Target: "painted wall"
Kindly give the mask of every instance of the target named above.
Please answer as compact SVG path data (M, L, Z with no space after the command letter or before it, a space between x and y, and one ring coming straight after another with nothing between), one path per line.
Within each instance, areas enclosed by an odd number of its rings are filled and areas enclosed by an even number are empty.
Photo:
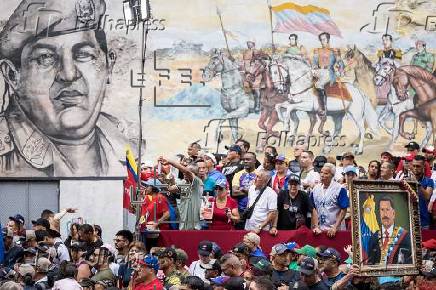
M60 183L60 209L72 207L78 208L77 214L68 214L62 219L61 228L62 236L68 236L68 226L73 222L81 222L91 224L99 224L102 228L103 241L111 243L114 236L117 231L123 228L123 218L122 197L121 193L123 188L121 180L112 180L100 181L90 180L72 181L62 180Z
M138 144L138 109L139 86L143 86L144 112L144 138L147 142L145 157L154 160L159 154L173 155L184 151L188 142L199 141L207 151L220 152L237 137L244 137L260 150L266 143L278 146L280 152L289 153L296 143L308 142L314 152L335 155L350 149L368 161L388 149L400 154L405 144L413 137L422 145L433 143L436 120L429 118L429 111L421 107L425 98L432 100L435 96L434 64L425 65L423 58L431 58L435 48L436 8L434 1L398 1L390 2L353 0L311 1L294 0L291 4L280 1L256 0L150 1L154 17L149 21L146 58L145 79L140 73L141 31L139 26L125 26L122 1L84 0L12 0L4 2L0 14L0 55L2 80L0 85L0 172L2 176L49 177L109 177L126 175L123 166L125 144ZM327 121L322 130L317 130L320 124L318 91L311 88L324 89L336 79L340 84L327 91ZM411 84L417 79L430 88L425 93L410 87L391 86L395 72ZM319 34L325 31L330 32L329 49L321 49ZM393 110L399 118L402 111L411 111L409 120L393 119ZM261 67L267 67L271 83L262 82ZM398 69L414 62L415 69L404 73ZM297 43L290 43L289 34L298 35ZM394 108L385 105L387 99L398 105ZM392 36L392 40L381 39L386 33ZM310 119L315 127L310 135ZM419 52L427 55L414 60ZM250 82L250 74L257 76ZM325 137L326 130L333 136ZM216 71L224 66L223 72Z

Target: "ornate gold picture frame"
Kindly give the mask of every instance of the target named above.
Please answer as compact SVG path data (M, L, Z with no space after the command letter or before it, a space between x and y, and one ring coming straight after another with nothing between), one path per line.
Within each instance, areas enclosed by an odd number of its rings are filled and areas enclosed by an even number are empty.
M349 189L351 202L352 222L353 263L359 265L362 276L394 276L417 275L421 266L422 257L421 244L421 234L418 201L411 197L417 193L417 183L413 182L354 180Z

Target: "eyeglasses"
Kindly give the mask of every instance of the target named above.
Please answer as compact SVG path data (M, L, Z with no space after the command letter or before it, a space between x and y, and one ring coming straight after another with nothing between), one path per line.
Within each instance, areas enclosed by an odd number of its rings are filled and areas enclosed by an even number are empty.
M116 243L122 242L125 242L125 240L123 239L114 239L112 240Z
M221 190L226 189L223 187L216 186L215 189L216 190L220 191Z

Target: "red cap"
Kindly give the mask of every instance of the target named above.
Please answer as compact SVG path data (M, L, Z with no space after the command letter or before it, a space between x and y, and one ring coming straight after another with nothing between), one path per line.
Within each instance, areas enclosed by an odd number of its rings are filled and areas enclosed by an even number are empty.
M422 243L423 247L427 248L428 249L436 249L436 239L432 239L428 240Z
M409 162L413 161L413 160L415 156L412 154L407 154L407 155L403 157L403 159Z

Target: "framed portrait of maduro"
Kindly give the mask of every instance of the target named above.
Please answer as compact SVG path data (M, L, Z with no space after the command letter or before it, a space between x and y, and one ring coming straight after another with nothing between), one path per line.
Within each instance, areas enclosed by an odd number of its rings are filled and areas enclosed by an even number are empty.
M421 236L419 212L417 197L417 183L401 181L382 181L354 180L349 189L351 206L352 224L353 263L360 266L361 276L392 276L417 275L421 266L422 255L421 246Z

